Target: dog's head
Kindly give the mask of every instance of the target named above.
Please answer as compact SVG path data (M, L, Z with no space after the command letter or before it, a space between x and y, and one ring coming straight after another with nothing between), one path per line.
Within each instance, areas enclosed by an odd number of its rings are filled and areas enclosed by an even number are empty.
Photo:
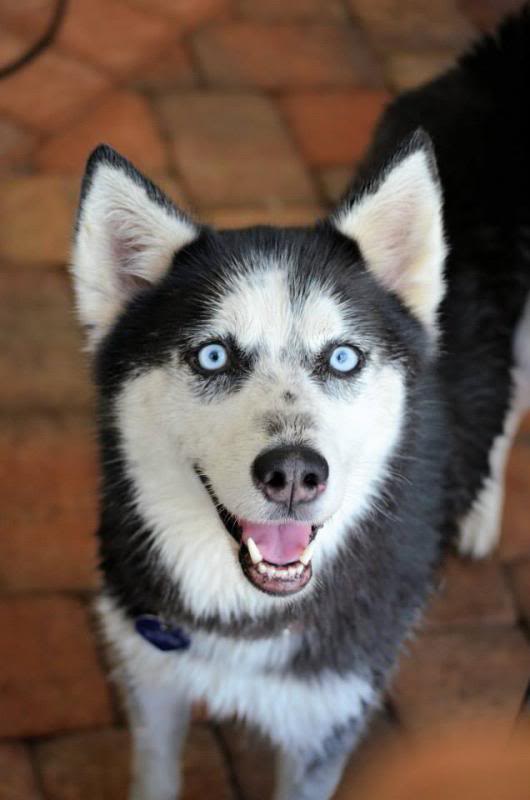
M242 609L253 614L295 595L304 596L328 561L339 557L347 534L375 504L403 430L409 388L435 338L437 309L443 293L444 248L440 192L427 137L417 134L370 183L354 193L330 218L312 228L290 229L258 228L218 232L193 222L124 159L104 145L90 157L84 181L76 231L73 264L79 314L94 354L107 425L117 434L118 452L132 489L131 501L141 521L151 532L153 546L179 584L193 613L229 616Z

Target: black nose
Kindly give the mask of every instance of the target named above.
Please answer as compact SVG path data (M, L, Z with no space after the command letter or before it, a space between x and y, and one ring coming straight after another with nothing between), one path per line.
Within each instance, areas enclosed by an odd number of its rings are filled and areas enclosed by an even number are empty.
M305 502L310 502L325 490L329 472L329 467L325 459L313 449L305 446L282 446L265 451L256 458L252 467L253 478L256 484L269 500L292 507Z

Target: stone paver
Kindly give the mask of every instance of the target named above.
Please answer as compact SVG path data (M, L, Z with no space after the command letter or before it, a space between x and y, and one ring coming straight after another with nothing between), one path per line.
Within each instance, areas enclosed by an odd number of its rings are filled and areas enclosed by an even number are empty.
M50 16L50 5L49 0L2 0L0 7L0 19L4 28L15 32L29 40L29 36L33 40L37 38L41 34L49 22Z
M20 57L27 46L27 42L26 37L17 35L8 27L0 29L0 55L1 63L8 63ZM1 10L0 12L0 20L1 18Z
M530 444L530 413L526 413L521 421L518 433L518 441L523 442Z
M429 731L448 723L467 722L500 717L508 727L512 725L521 703L530 673L530 661L528 643L521 632L514 628L501 626L476 626L440 632L425 633L407 647L408 653L403 655L400 668L393 685L392 694L404 726L411 731Z
M375 45L381 48L409 49L414 50L428 50L432 48L449 48L459 51L467 45L476 33L469 19L459 10L457 0L376 0L349 0L350 7L372 38Z
M343 777L333 800L356 800L361 788L361 778L366 773L379 772L393 755L396 748L402 742L402 732L396 723L391 722L381 714L373 720L364 737L359 744L357 749L350 758L346 766ZM375 795L371 800L376 800Z
M129 749L128 736L124 730L107 728L104 729L61 736L38 743L35 748L35 759L38 772L47 800L116 800L126 797L129 773Z
M183 187L181 182L179 182L173 177L167 173L149 172L149 177L167 196L172 202L189 213L193 214L193 210L192 205Z
M438 592L433 598L427 612L426 621L430 626L451 626L481 623L486 624L509 624L515 622L515 611L513 599L509 587L499 563L492 559L477 562L451 557L446 563Z
M351 90L328 92L308 92L290 95L283 98L281 107L292 130L303 155L310 164L320 167L327 167L341 165L349 165L352 172L354 164L364 154L370 141L375 124L389 99L389 95L385 91Z
M43 800L31 762L27 747L20 743L6 742L0 744L0 800Z
M73 218L77 204L80 185L79 176L68 178L52 174L7 177L0 181L0 256L8 262L14 262L18 264L56 265L66 263L69 257Z
M101 142L105 142L124 154L145 171L163 171L166 167L166 152L153 114L148 102L142 96L128 92L115 92L108 96L85 116L72 125L66 127L63 133L50 140L37 151L36 160L37 167L44 172L61 173L70 173L78 177L82 173L88 153Z
M75 409L87 410L91 405L92 392L89 380L87 357L82 354L82 337L74 318L72 293L66 275L50 271L4 270L0 275L0 347L2 354L0 361L0 409L14 413L55 409L64 411Z
M180 41L174 41L164 52L162 56L145 66L133 80L134 87L152 94L157 94L174 90L189 89L195 87L198 82L198 76L193 64L189 48Z
M36 761L47 800L117 800L126 796L129 776L129 741L126 731L115 729L104 729L61 737L39 744L36 749ZM203 725L194 725L189 736L184 757L184 789L181 800L205 800L210 797L222 800L232 800L233 796L227 771L215 738L209 728Z
M491 32L499 23L506 14L514 12L520 9L524 4L524 0L459 0L459 7L480 30Z
M206 25L216 19L223 19L229 14L232 4L232 0L128 0L129 5L138 8L151 14L155 11L176 23L175 30L180 34L188 33L202 25Z
M317 21L346 21L347 17L345 5L339 0L290 0L286 2L282 0L237 0L237 7L240 14L245 18L269 21L294 21L298 22Z
M507 467L506 478L506 490L501 540L499 549L502 560L508 561L512 559L530 556L529 500L530 496L530 448L527 443L517 442L512 450Z
M75 13L66 15L64 24L59 33L58 41L60 46L77 57L92 63L116 76L124 77L156 57L162 47L170 43L173 37L173 29L167 20L155 14L135 8L120 0L76 0Z
M46 735L74 729L88 728L111 723L112 717L109 694L96 652L93 636L90 631L88 613L78 600L61 595L35 596L0 598L0 628L2 632L2 651L10 656L0 659L0 737L22 737Z
M300 157L293 146L271 100L253 94L192 93L183 95L171 94L160 97L156 103L171 139L175 164L185 183L191 197L198 206L208 207L251 204L267 206L279 203L300 203L315 200L314 190Z
M378 761L364 769L354 794L345 795L344 800L416 800L422 798L433 800L526 800L530 783L530 736L528 731L517 735L494 723L487 726L454 725L450 731L435 731L412 742L405 741L382 761Z
M184 787L183 800L200 800L211 797L221 800L238 800L234 795L230 782L226 764L216 738L208 727L199 724L194 727L186 748L184 763Z
M383 56L389 83L395 91L405 91L418 86L429 81L436 76L446 71L454 62L454 52L439 50L431 50L423 52L402 51L386 52Z
M327 167L318 171L318 177L326 200L333 206L340 200L350 184L353 177L353 170L351 165L347 166Z
M528 515L530 492L530 446L517 442L513 448L509 459L506 474L506 491L500 550L501 558L505 561L530 556L530 539L528 519Z
M47 417L19 417L0 428L0 502L2 514L4 556L0 562L0 591L45 590L92 590L97 585L96 564L97 495L94 426L77 417L64 418L55 415Z
M514 587L517 610L524 621L530 628L530 558L513 565L511 569L511 579Z
M215 209L206 211L201 217L202 221L206 222L217 228L222 229L247 227L255 225L302 226L311 225L324 216L324 209L317 206L279 206L275 208L241 209Z
M196 54L208 80L212 85L224 87L255 86L270 89L290 87L308 88L331 87L350 85L379 86L381 81L378 65L360 33L341 24L307 24L302 29L294 24L282 23L264 24L242 21L211 27L197 34L194 40Z
M31 153L35 145L36 139L32 134L22 128L7 120L0 120L0 174L27 164L31 161Z
M2 89L0 93L0 112L35 131L49 133L61 130L63 126L111 87L108 78L97 69L59 52L50 52L43 53L38 62L34 62L2 82ZM21 40L16 49L21 52L28 46ZM0 32L0 44L10 34Z
M249 731L239 724L229 724L222 727L221 733L235 770L237 781L242 791L245 800L264 800L271 797L274 785L275 767L274 751L269 744L255 733Z

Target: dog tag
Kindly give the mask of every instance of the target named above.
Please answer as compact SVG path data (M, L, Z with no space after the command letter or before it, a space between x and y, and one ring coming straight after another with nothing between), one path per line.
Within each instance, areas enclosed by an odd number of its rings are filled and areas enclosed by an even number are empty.
M162 651L185 650L189 648L191 644L191 640L181 628L170 628L161 621L158 617L150 615L143 615L135 619L135 629L141 636L158 649Z

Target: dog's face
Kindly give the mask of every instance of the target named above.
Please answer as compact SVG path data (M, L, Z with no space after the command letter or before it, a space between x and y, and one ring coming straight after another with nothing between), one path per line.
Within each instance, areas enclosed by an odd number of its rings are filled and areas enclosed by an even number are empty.
M153 544L196 614L256 613L287 597L304 596L328 561L339 556L347 533L375 502L400 436L407 411L407 391L434 334L436 309L442 295L443 242L439 192L424 143L416 140L369 191L339 210L331 221L308 229L286 230L262 228L220 233L197 226L173 208L157 190L108 147L98 149L89 163L80 208L73 265L80 314L96 354L100 382L120 444L120 454L133 488L135 511L152 532Z

